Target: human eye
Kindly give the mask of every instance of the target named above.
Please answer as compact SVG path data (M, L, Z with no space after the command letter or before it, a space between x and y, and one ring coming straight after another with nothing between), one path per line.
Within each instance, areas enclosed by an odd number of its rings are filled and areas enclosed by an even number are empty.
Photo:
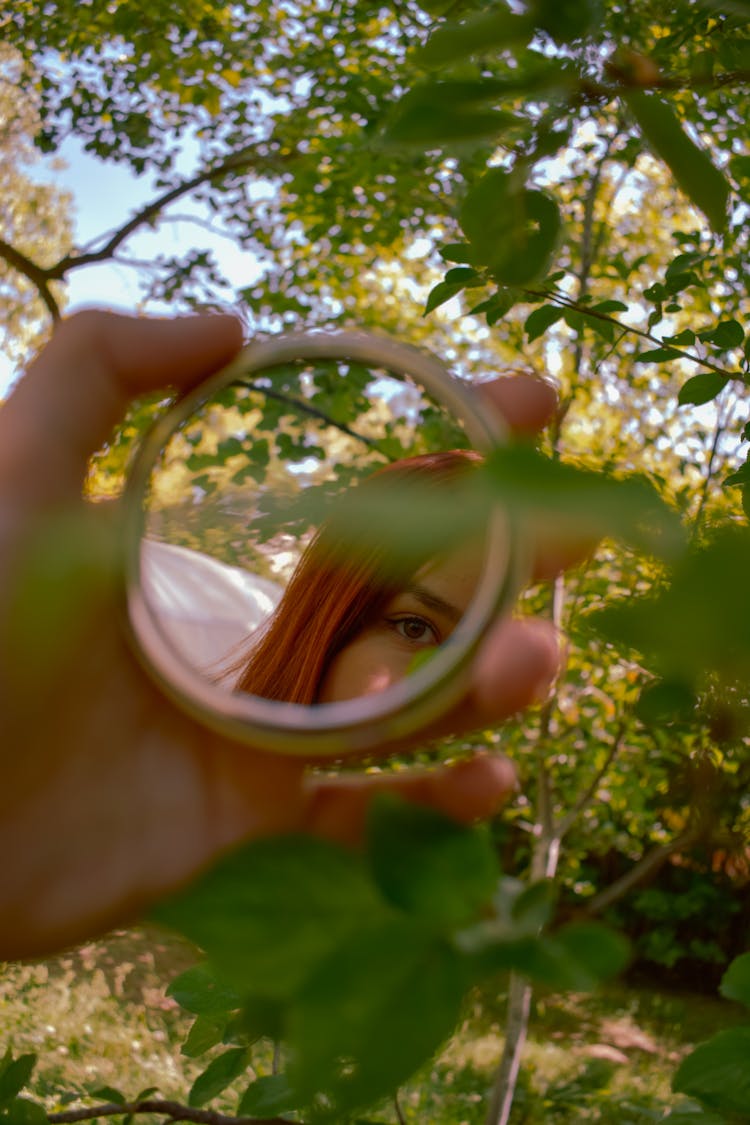
M423 646L439 645L439 638L436 631L430 623L420 616L412 615L390 618L389 623L396 633L411 643Z

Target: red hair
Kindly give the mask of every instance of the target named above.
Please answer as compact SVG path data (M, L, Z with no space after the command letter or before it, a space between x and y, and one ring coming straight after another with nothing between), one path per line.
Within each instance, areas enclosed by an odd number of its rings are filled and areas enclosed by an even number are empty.
M400 590L421 561L412 558L408 571L399 568L384 548L371 543L355 551L343 551L326 523L321 526L304 552L281 599L260 640L255 642L248 657L242 659L236 690L274 700L306 704L315 703L328 666L390 598ZM386 477L390 480L424 479L435 485L452 482L482 459L474 450L456 449L407 458L383 467L367 480Z

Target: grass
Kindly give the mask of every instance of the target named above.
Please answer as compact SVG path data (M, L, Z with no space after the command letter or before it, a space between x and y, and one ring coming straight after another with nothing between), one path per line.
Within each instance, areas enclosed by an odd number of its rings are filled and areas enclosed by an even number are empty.
M50 1112L74 1104L90 1104L97 1087L112 1086L131 1099L146 1087L157 1087L160 1096L185 1101L191 1084L208 1059L187 1059L179 1050L191 1020L164 994L167 982L195 959L188 945L158 931L120 931L46 962L5 967L0 974L0 1049L10 1044L15 1054L32 1051L40 1057L30 1088ZM636 1125L659 1120L671 1102L670 1077L689 1047L740 1018L734 1006L703 996L652 991L615 985L595 995L543 995L536 998L513 1114L514 1125L591 1122ZM400 1118L409 1125L483 1125L485 1100L502 1048L504 997L487 992L472 997L461 1026L440 1057L399 1094ZM251 1073L211 1105L232 1114ZM270 1073L271 1051L265 1042L253 1060L257 1075ZM383 1106L377 1120L398 1121L394 1106Z

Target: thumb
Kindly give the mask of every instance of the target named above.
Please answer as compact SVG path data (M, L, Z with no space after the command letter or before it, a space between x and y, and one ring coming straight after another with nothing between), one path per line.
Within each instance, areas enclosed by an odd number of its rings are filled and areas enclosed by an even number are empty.
M7 486L44 501L79 497L87 459L106 439L133 396L169 385L185 388L197 383L227 362L241 347L241 328L236 318L211 314L170 319L152 319L91 310L76 314L58 325L51 341L32 364L0 413L0 475Z

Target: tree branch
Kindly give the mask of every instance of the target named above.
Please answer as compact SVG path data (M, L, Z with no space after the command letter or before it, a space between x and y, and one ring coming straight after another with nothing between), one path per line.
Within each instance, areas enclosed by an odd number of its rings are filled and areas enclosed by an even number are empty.
M741 371L731 372L706 359L684 350L680 346L665 342L649 332L632 325L624 324L611 315L600 312L586 305L582 305L558 290L551 291L527 289L523 291L536 300L541 299L549 301L563 308L569 309L582 315L610 323L624 334L628 333L636 335L661 348L668 348L679 354L673 357L682 359L715 372L728 380L740 380L744 386L745 378Z
M28 258L4 240L0 239L0 256L12 267L32 282L37 289L54 322L59 320L61 315L59 305L52 294L48 283L52 275L46 270L38 266Z
M670 856L695 842L701 834L696 827L690 827L668 843L655 847L640 859L631 869L587 903L581 912L587 917L597 914L615 903L660 869Z
M246 146L241 150L230 155L220 164L204 169L189 179L184 180L135 213L123 226L117 229L104 246L98 250L80 254L68 254L55 265L43 272L48 279L61 278L71 270L110 259L119 247L135 230L155 219L164 208L202 185L246 169L255 162L262 160L267 162L268 158L258 153L254 146ZM279 162L289 162L290 156L279 156Z
M290 1119L279 1117L265 1118L237 1117L216 1112L187 1106L177 1102L159 1099L148 1099L132 1103L107 1103L97 1106L48 1114L48 1121L53 1125L64 1125L106 1117L144 1113L163 1115L168 1122L187 1121L202 1125L296 1125Z
M374 439L359 433L343 422L336 422L323 411L307 403L295 398L259 385L249 380L238 380L238 384L254 391L270 399L294 406L299 411L322 421L378 452L378 442Z

